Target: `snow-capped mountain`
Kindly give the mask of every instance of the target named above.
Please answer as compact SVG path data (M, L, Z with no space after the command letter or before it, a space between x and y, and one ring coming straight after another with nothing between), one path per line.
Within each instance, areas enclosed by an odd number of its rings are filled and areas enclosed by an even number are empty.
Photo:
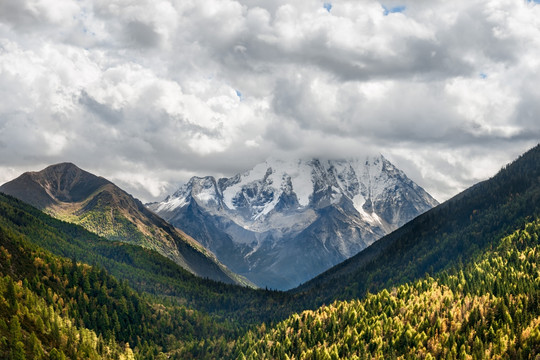
M149 205L150 209L174 225L182 229L209 249L225 264L234 271L245 276L259 286L280 289L288 289L305 281L360 251L384 235L392 231L438 203L433 198L381 155L348 161L321 160L297 161L269 160L242 174L217 180L213 177L194 177L177 191L162 202Z

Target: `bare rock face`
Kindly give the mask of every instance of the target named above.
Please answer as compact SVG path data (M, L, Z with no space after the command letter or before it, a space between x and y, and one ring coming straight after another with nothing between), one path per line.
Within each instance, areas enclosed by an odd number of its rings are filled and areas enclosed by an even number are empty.
M314 160L285 161L269 160L242 174L226 179L217 180L212 177L194 177L175 193L159 203L149 204L149 208L174 225L181 226L184 231L202 243L233 271L246 277L259 286L277 289L288 289L294 287L357 253L378 239L439 203L382 156L383 155L350 161Z

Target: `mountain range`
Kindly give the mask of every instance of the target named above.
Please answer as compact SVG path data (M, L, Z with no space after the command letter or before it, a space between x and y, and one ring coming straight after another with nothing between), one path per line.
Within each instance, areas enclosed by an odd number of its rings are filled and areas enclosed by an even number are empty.
M504 168L495 176L470 188L412 220L359 253L299 287L287 292L253 289L200 278L191 274L172 261L152 250L99 237L80 226L59 220L9 195L0 194L0 359L252 359L321 358L325 359L400 358L537 359L540 355L540 257L540 149L538 145Z
M301 160L291 161L269 160L244 173L228 178L217 179L211 176L192 178L176 192L161 202L147 205L150 209L197 240L215 254L219 260L235 272L246 277L258 286L284 290L294 287L357 253L385 235L438 204L430 195L381 155L352 160Z
M228 283L251 285L247 280L235 274L217 260L214 255L189 236L171 225L149 210L140 202L108 180L85 171L70 163L62 163L50 166L41 171L25 173L15 179L0 186L0 192L13 196L34 206L59 219L81 225L87 229L112 241L119 241L137 245L154 250L174 261L185 269L196 275Z

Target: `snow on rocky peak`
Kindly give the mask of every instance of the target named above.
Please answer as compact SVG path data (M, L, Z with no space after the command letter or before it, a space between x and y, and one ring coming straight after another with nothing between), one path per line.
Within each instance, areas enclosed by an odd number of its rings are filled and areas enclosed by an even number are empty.
M283 213L285 209L289 211L300 211L307 208L320 208L339 203L344 198L349 199L362 218L371 223L381 223L381 218L373 212L372 204L384 194L405 184L416 186L402 171L396 168L381 155L349 160L301 160L287 161L270 159L241 174L216 181L213 176L195 177L155 208L156 212L169 212L188 205L193 200L211 212L222 211L241 214L245 220L260 221L270 214L276 211Z
M214 177L195 177L163 202L151 205L151 209L198 240L214 252L219 259L234 271L243 275L260 286L285 289L304 281L356 253L391 231L437 204L433 198L381 155L347 160L299 160L287 161L270 159L243 173L216 181Z
M263 187L270 191L272 195L272 199L269 203L276 205L280 195L291 186L296 195L300 207L309 205L309 198L313 190L313 185L311 179L311 168L307 162L301 160L295 161L285 161L272 159L257 165L252 169L240 175L235 182L229 186L226 184L223 190L224 201L229 209L235 209L236 207L234 200L242 190L251 184L259 183Z
M153 210L158 213L164 211L173 211L178 208L181 208L187 205L193 200L206 207L218 207L221 203L221 193L217 185L215 178L211 176L207 176L205 177L192 177L188 183L181 186L173 195L168 197Z

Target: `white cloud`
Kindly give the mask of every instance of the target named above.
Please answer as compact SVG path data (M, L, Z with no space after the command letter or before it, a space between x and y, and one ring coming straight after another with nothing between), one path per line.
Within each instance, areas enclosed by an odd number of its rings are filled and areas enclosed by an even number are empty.
M345 157L376 151L386 155L441 200L487 176L540 140L539 112L540 50L540 6L530 2L507 0L477 1L347 1L331 3L331 10L320 1L303 0L291 3L262 0L251 1L95 0L8 0L0 2L0 131L1 171L11 175L60 161L71 161L89 170L114 179L145 200L159 198L193 174L233 175L270 156L302 156Z

